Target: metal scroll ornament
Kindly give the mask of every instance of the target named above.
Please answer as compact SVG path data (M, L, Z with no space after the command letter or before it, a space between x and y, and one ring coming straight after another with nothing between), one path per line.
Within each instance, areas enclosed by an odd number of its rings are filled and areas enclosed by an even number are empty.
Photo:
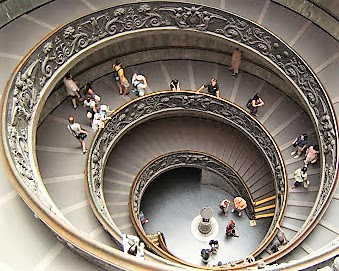
M139 122L148 119L156 118L174 111L179 115L183 113L189 114L196 113L228 123L245 133L258 146L269 165L275 182L276 194L283 195L287 192L285 191L286 177L282 159L279 154L279 150L270 136L263 128L259 122L250 117L246 112L229 102L207 95L188 92L174 92L170 91L156 93L135 100L122 108L112 116L105 126L96 136L89 155L89 166L88 177L89 185L92 189L92 198L103 217L110 221L110 217L108 211L105 207L103 192L103 182L102 177L106 160L110 152L121 136ZM278 197L276 204L276 214L271 225L275 225L283 208L284 204L283 197ZM185 163L190 163L194 157L188 156Z
M264 57L274 63L287 78L294 82L298 89L299 93L311 110L321 144L321 154L323 166L323 182L312 218L315 219L327 201L335 182L335 174L337 170L337 160L338 138L335 115L326 93L313 72L305 62L286 44L267 30L252 22L236 15L217 9L188 3L155 1L147 3L132 3L99 11L80 18L62 27L43 41L31 55L24 60L18 72L14 77L6 92L6 127L3 137L7 140L10 155L17 173L21 176L21 182L37 195L40 176L34 176L34 161L30 160L28 154L30 138L34 136L28 133L28 128L32 123L32 117L39 118L34 113L40 101L40 96L45 92L50 92L44 87L55 73L60 71L68 60L88 47L107 37L113 37L117 34L131 32L143 29L161 28L168 27L215 34L253 49L260 56ZM278 165L275 170L278 183L281 179L280 169ZM219 109L220 114L229 114ZM117 124L110 124L112 129ZM274 155L268 152L268 156ZM264 146L266 141L261 142ZM131 117L126 114L126 118Z
M140 206L142 197L148 185L160 174L171 169L179 167L195 167L209 170L218 174L223 177L224 181L232 186L236 190L237 194L244 198L248 204L247 211L250 219L254 219L254 208L252 199L249 191L245 183L233 168L208 154L189 151L177 151L179 152L170 153L159 158L152 162L138 174L134 188L131 192L133 196L133 210L136 216L137 217L140 212Z

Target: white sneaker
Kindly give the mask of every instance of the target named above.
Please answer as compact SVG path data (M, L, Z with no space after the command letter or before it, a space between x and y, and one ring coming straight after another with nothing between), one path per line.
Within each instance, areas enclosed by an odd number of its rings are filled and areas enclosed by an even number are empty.
M294 158L299 158L301 156L299 155L295 155Z
M296 151L294 151L292 152L291 153L292 156L296 154Z
M238 214L239 217L242 215L240 211Z

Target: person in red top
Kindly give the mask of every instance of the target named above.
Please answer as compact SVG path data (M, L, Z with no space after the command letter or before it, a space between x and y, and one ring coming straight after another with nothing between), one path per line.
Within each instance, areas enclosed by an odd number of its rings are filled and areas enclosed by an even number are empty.
M243 214L241 214L242 210L243 210L247 207L247 203L246 202L243 198L239 197L235 197L237 198L234 198L234 209L232 210L232 214L235 210L236 212L237 210L239 217Z
M228 236L235 237L239 237L236 233L235 226L236 228L236 225L234 221L232 220L230 220L227 225L226 228L226 235Z

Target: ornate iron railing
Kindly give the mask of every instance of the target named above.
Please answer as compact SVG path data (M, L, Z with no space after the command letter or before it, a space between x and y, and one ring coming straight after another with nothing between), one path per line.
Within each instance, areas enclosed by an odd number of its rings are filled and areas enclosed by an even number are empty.
M182 29L202 32L224 38L245 47L263 57L271 65L279 70L284 77L295 85L297 93L302 101L308 106L320 140L322 177L320 189L317 199L307 221L302 227L299 234L308 234L320 218L329 202L336 179L338 164L338 135L335 116L329 99L324 89L312 70L296 52L280 39L267 30L252 22L234 14L217 9L188 3L155 1L147 3L133 3L110 8L87 15L57 29L39 43L23 60L10 78L2 97L3 106L2 125L2 147L6 156L6 163L11 169L13 178L21 189L20 195L27 201L31 198L35 203L34 208L44 208L45 223L55 214L62 219L62 215L53 203L43 185L37 166L35 154L35 137L37 124L42 107L56 80L59 80L64 73L63 69L87 50L95 46L102 41L110 39L119 34L148 29ZM292 241L285 248L292 249ZM40 209L34 211L38 214Z
M258 147L269 166L275 183L276 195L277 193L275 215L272 220L271 226L266 236L261 245L253 254L256 255L262 251L274 238L275 226L280 223L284 213L287 194L287 178L283 161L278 148L273 139L259 121L249 115L246 111L230 102L207 94L199 94L189 91L182 91L178 92L168 91L153 93L129 102L116 111L107 122L104 128L97 133L90 149L88 158L87 175L91 204L94 208L94 211L99 220L105 227L109 227L113 229L113 235L121 234L114 223L106 205L105 200L103 187L104 181L103 177L105 165L111 151L121 137L129 130L145 121L175 114L175 116L196 115L214 119L227 123L235 127L246 135ZM171 260L178 261L160 250L156 251L162 256ZM146 178L137 183L143 187L148 180ZM137 194L141 191L135 190ZM177 261L182 264L185 262Z
M130 201L132 214L137 222L138 220L140 209L141 199L146 189L153 180L162 173L175 168L182 167L193 167L202 169L206 169L215 173L222 177L224 181L234 189L238 195L244 198L248 204L246 210L250 219L255 219L253 198L245 182L235 170L229 165L210 154L187 150L188 151L178 151L166 154L159 157L149 163L139 172L132 185L130 192Z
M254 218L254 203L250 192L245 182L231 166L210 154L186 150L188 151L178 151L165 154L147 163L139 172L133 182L130 192L130 196L129 205L132 218L132 222L138 234L145 242L149 248L157 253L161 250L160 254L165 255L170 259L177 259L177 256L173 255L173 253L169 252L167 246L156 246L148 237L141 224L139 216L142 197L145 191L152 181L160 175L165 172L172 169L182 167L192 167L206 169L215 173L221 176L227 184L231 185L238 195L242 196L249 203L247 207L250 220ZM267 245L270 241L263 240ZM270 227L271 231L275 227ZM268 232L267 236L270 236Z

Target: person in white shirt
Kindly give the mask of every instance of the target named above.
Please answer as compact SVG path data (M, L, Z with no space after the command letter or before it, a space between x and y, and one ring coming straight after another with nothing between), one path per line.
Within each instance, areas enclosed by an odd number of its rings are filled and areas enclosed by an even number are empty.
M83 153L86 154L87 152L85 140L88 134L86 130L82 129L79 123L76 123L73 116L70 116L68 119L69 123L67 126L67 127L69 131L79 142L82 148Z
M79 93L79 88L76 83L73 79L70 73L67 73L64 78L63 81L66 88L67 94L71 97L73 106L74 110L75 108L76 110L77 106L76 98L81 99L81 97Z
M89 96L84 102L83 104L86 109L86 116L91 120L91 124L92 123L94 116L98 111L97 109L97 105L93 98L92 98Z
M107 116L113 112L115 111L113 110L109 110L109 107L107 105L103 104L101 106L100 104L99 110L100 116L101 114L101 119L104 120L110 119L111 118Z
M92 129L95 130L101 129L104 128L104 121L102 120L101 115L100 113L96 113L94 116L94 118L92 122Z
M145 76L141 75L136 72L132 75L132 79L131 81L134 88L134 90L139 97L144 96L145 94L145 89L146 89L148 85Z

